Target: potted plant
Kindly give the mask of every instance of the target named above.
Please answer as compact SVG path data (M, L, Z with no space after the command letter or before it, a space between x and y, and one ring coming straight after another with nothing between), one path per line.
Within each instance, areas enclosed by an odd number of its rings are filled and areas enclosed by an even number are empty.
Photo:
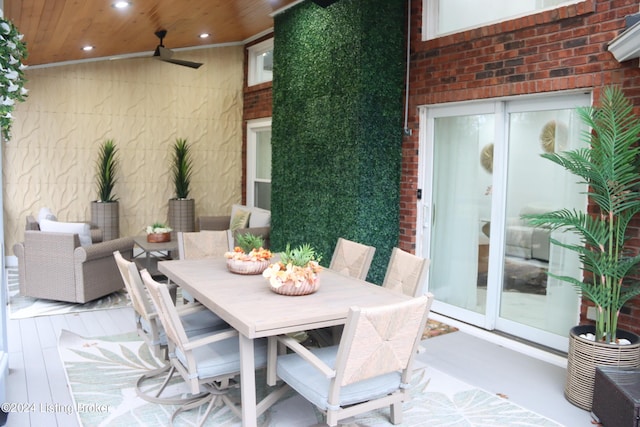
M280 261L271 265L263 271L263 275L269 282L270 289L275 292L284 295L289 295L293 296L310 294L317 291L319 287L319 273L322 269L319 264L320 258L309 244L304 244L292 249L288 243L285 250L280 255Z
M552 277L571 284L583 297L594 304L596 315L595 324L576 326L570 332L567 375L565 394L569 401L586 410L591 409L596 365L640 366L640 340L638 335L618 329L618 319L622 306L632 298L640 294L640 282L632 276L640 260L639 256L624 245L630 237L627 231L630 223L640 210L640 177L636 164L640 156L640 148L637 143L640 132L640 121L633 113L633 107L618 87L606 87L603 91L601 107L578 108L579 118L592 129L582 135L590 147L564 152L541 154L545 158L563 167L589 185L587 194L597 209L593 212L563 209L557 211L523 216L531 225L576 233L580 240L579 244L567 244L551 238L551 242L577 254L585 272L583 280L547 273Z
M270 250L264 248L264 240L261 236L257 236L250 233L246 233L237 235L235 240L236 244L234 251L225 253L225 257L227 260L227 266L230 272L240 274L260 274L268 267L269 261L273 255Z
M190 151L190 147L186 139L177 138L173 146L171 165L172 178L174 186L175 197L169 200L168 213L168 222L170 227L176 232L178 231L189 232L195 231L195 201L189 198L191 178L193 169L192 159Z
M147 234L147 241L151 243L159 243L171 241L171 233L172 229L165 224L160 222L155 222L151 225L147 226L145 230Z
M116 176L119 166L118 151L113 139L108 139L100 146L97 160L96 161L96 178L98 193L98 199L91 203L91 222L101 230L103 240L111 240L119 237L119 204L115 196L114 191L115 184L117 180Z

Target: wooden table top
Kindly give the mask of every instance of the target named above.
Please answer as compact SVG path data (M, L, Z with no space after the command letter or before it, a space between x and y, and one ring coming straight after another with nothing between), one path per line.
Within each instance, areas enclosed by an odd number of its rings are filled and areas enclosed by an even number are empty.
M320 286L317 292L303 296L289 296L277 294L269 289L267 280L261 275L241 275L228 272L225 258L212 259L163 261L158 263L159 271L190 293L200 302L221 317L247 338L256 338L341 324L345 323L349 307L356 305L361 307L374 306L402 301L410 298L404 295L361 280L346 276L329 269L324 269L319 273Z

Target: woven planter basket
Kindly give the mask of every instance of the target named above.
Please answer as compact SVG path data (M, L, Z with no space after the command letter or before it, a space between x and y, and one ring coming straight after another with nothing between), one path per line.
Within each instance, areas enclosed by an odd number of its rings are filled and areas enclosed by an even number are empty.
M247 275L255 275L260 274L269 266L270 262L269 260L257 261L248 261L233 259L227 259L227 267L230 272L238 274Z
M282 295L293 296L299 296L311 294L317 291L319 287L319 276L316 276L314 280L305 282L301 286L297 287L295 286L295 282L291 281L277 288L274 287L269 284L270 289L274 292Z
M595 333L595 328L592 324L573 327L570 332L567 372L567 378L565 388L565 396L570 403L590 412L592 405L596 366L603 366L640 367L640 337L632 332L617 330L617 337L628 339L632 344L628 345L617 345L591 341L580 337L581 334L590 333Z

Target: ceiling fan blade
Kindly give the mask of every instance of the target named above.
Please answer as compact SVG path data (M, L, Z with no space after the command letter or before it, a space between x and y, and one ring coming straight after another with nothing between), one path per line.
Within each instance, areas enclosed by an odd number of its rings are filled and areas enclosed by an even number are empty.
M174 59L172 57L174 52L162 46L158 46L154 53L154 57L165 62L167 62L179 65L185 66L196 69L203 65L202 63L193 62L184 60Z
M198 63L184 60L174 59L166 59L160 58L160 60L174 64L180 65L196 69L203 65L202 63Z

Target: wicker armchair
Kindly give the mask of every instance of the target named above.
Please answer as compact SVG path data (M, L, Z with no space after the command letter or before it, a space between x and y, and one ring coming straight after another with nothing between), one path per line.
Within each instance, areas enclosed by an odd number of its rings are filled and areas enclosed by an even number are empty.
M247 224L234 230L232 236L235 240L236 236L240 234L250 233L262 237L264 241L265 248L270 248L270 211L254 207L250 207L243 205L233 205L231 215L223 216L201 216L197 218L197 226L199 231L208 230L227 230L231 229L235 210L243 210L250 213Z
M77 303L84 303L104 296L123 288L124 284L113 256L113 251L120 251L127 260L132 258L134 242L132 238L126 237L93 244L89 246L81 246L78 234L45 232L27 229L25 233L24 241L14 245L13 249L18 261L20 295L24 296Z

